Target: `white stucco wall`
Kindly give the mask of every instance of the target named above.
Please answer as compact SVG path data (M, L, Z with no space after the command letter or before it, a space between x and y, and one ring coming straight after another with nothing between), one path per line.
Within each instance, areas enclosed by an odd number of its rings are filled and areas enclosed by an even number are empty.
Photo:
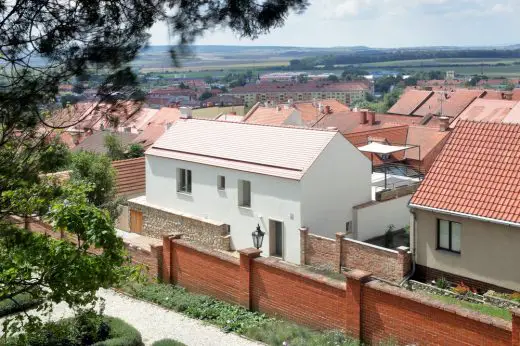
M412 195L409 195L389 200L364 207L355 210L355 234L357 234L357 240L364 241L376 237L384 235L389 225L393 224L396 230L400 229L410 224L410 212L408 207L408 203Z
M346 222L352 221L352 206L371 201L371 162L363 154L338 132L304 176L302 180L302 225L308 227L311 233L334 239L336 233L346 231Z
M269 219L282 221L284 226L284 259L290 262L300 263L300 185L298 181L238 171L147 155L146 160L146 197L148 202L167 208L178 210L197 216L226 223L231 226L232 246L236 249L253 247L251 233L255 230L258 223L266 233L262 248L264 257L269 255ZM177 168L191 169L192 173L192 195L177 193L176 173ZM238 207L238 196L237 185L239 179L251 181L251 209ZM223 175L226 179L226 191L218 191L217 186L217 175Z

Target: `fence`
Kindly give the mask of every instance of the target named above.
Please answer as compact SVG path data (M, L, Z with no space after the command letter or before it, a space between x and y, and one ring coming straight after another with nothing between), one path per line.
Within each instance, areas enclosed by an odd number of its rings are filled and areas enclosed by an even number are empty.
M520 311L514 310L512 322L482 315L457 306L451 306L418 294L374 280L365 271L355 270L346 273L347 283L309 272L303 268L287 264L277 259L260 257L260 251L255 249L241 249L239 258L223 253L206 249L186 242L177 235L163 237L163 280L186 288L191 291L203 293L238 304L250 309L281 317L316 328L341 330L367 343L375 343L392 339L400 344L457 345L520 345Z
M315 267L319 269L326 269L339 272L342 267L349 269L358 269L372 272L375 277L396 282L400 281L411 271L411 255L408 247L400 247L396 250L392 250L356 240L345 238L345 235L341 233L336 234L336 239L330 239L310 234L307 228L300 229L301 263Z
M133 195L143 193L145 192L145 160L144 156L139 158L116 161L112 162L112 165L116 172L117 193L121 195Z

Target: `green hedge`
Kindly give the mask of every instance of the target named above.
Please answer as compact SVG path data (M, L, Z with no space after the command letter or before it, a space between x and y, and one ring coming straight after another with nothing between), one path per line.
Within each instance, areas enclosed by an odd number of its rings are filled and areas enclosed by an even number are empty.
M160 340L153 343L152 346L186 346L185 344L175 340L171 339L162 339L164 340Z
M33 298L30 293L24 293L13 296L13 300L7 299L0 302L0 317L2 317L15 313L28 310L37 306L41 301L41 300Z
M141 335L136 329L119 318L109 317L100 317L97 319L91 315L85 319L80 320L81 317L68 318L60 320L56 322L47 322L39 329L28 329L25 334L12 337L6 340L0 341L0 345L11 346L22 346L60 345L81 346L87 345L96 346L143 346Z

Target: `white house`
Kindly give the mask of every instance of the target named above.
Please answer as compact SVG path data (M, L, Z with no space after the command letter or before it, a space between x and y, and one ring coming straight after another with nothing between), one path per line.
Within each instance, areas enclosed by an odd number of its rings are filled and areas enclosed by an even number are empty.
M147 208L143 215L134 216L134 231L149 233L145 228L160 228L158 232L169 233L173 231L167 227L187 229L194 226L200 231L208 227L214 229L226 224L231 238L230 248L239 249L253 246L252 235L258 224L265 233L262 249L264 256L278 256L290 262L300 264L300 227L308 227L312 233L331 238L338 232L345 232L348 223L352 222L352 207L371 200L371 162L337 131L318 129L292 128L197 119L179 119L146 153L146 195L129 201L132 209ZM151 219L155 211L183 217L159 227Z

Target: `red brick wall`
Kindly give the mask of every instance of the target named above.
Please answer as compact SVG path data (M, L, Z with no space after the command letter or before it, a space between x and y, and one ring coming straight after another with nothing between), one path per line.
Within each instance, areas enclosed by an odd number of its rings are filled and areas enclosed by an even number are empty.
M228 301L239 302L246 307L320 329L340 329L369 344L381 341L395 340L400 344L435 345L511 345L520 346L520 311L515 316L513 324L504 320L487 316L455 306L446 304L370 278L366 272L356 270L346 273L347 283L332 280L322 275L312 274L302 267L291 265L274 258L256 258L259 252L251 248L241 251L240 260L178 240L166 238L163 245L165 256L171 258L170 263L165 263L165 275L189 290L209 294Z
M216 251L208 250L182 240L175 240L171 249L171 276L173 281L180 286L192 291L213 296L219 299L234 303L238 303L239 281L239 259Z
M386 249L365 243L348 239L342 239L342 266L348 269L360 269L371 273L376 277L397 282L401 280L407 273L411 259L409 255L406 256L406 266L399 258L400 254L395 250Z
M306 243L306 248L305 263L314 267L332 270L337 270L336 265L338 257L335 240L322 237L311 234L309 234Z
M292 266L271 259L259 258L253 262L251 275L252 285L251 300L253 309L274 315L278 315L290 320L306 325L323 329L344 329L345 319L347 309L345 297L345 283L333 280L327 281L321 276L296 271Z
M373 343L388 340L390 336L399 344L434 345L511 345L511 325L505 321L501 323L494 319L453 307L434 306L431 301L407 291L385 285L375 280L363 286L362 325L362 337L365 342ZM496 324L500 324L497 328Z

